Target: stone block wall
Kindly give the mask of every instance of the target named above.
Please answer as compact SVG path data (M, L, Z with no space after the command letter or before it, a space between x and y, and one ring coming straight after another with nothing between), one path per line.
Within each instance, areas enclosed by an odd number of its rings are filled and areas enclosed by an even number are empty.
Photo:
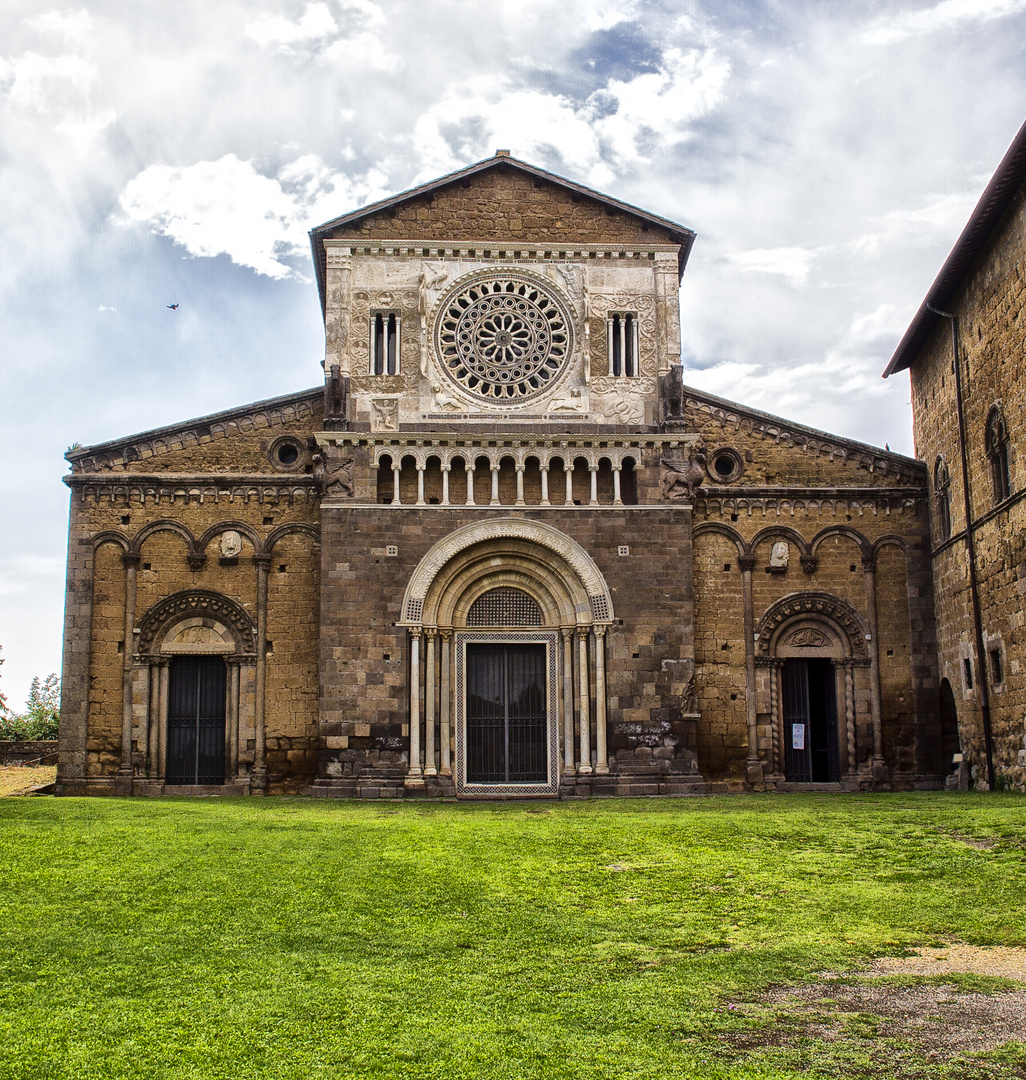
M1026 579L1026 392L1021 374L1026 338L1026 190L1021 188L986 251L967 274L959 292L947 306L958 322L971 517L973 521L980 603L986 652L996 651L1001 659L1001 681L996 681L991 658L977 656L967 567L965 499L957 418L950 320L942 319L911 368L916 449L929 469L931 489L931 529L939 638L939 675L949 682L955 697L963 750L977 786L986 782L979 679L988 678L996 780L1000 785L1026 789L1026 633L1023 614ZM997 502L985 440L987 418L995 404L1001 409L1008 432L1009 498ZM944 457L950 478L950 536L942 534L935 469L939 455ZM973 686L968 685L965 660L970 660Z

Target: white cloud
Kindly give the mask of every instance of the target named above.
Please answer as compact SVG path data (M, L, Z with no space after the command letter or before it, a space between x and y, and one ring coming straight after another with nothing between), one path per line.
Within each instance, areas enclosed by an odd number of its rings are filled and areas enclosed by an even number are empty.
M935 237L948 237L952 245L970 215L986 182L984 177L972 191L932 194L916 199L909 205L886 213L875 222L872 230L862 234L852 242L851 249L862 255L874 255L884 248L918 246L934 242Z
M6 91L8 104L17 109L48 113L66 108L70 102L87 100L98 73L96 66L75 55L46 57L34 52L27 52L17 58L0 58L0 87Z
M330 172L316 155L307 155L282 168L274 179L263 175L250 163L229 153L216 161L205 161L184 167L156 165L146 168L127 184L119 202L129 221L148 224L158 234L168 236L194 256L211 257L226 254L235 263L276 279L298 276L295 269L283 260L306 254L309 228L381 193L382 176L374 171L357 180Z
M619 6L607 7L603 6L596 9L588 10L584 13L584 24L589 31L595 32L609 29L623 22L632 20L636 13L636 6L633 2Z
M729 262L744 272L774 274L782 277L795 287L806 285L809 272L815 252L799 247L781 247L772 249L753 249L729 257Z
M25 25L42 34L50 34L61 37L71 42L80 42L89 34L93 26L92 18L85 8L74 11L62 11L52 9L33 18L25 19Z
M299 42L307 42L327 37L339 30L325 2L307 4L303 14L298 21L292 22L280 16L264 15L245 26L244 33L262 47L266 47L270 44L288 45Z
M532 89L514 88L510 79L484 75L461 83L425 111L414 126L413 141L415 152L424 165L418 176L429 178L490 154L498 147L510 148L515 156L542 161L557 157L571 170L598 187L609 183L625 166L650 159L653 153L690 138L689 123L711 112L721 101L731 65L712 48L683 52L674 48L664 52L659 71L642 74L631 80L611 80L580 105L563 95Z
M870 45L888 45L916 36L954 28L969 22L985 22L1026 11L1026 0L944 0L931 8L904 13L896 16L884 16L866 28L860 36L861 40Z
M604 89L592 96L592 102L615 100L617 108L596 122L595 127L607 141L613 153L622 161L647 160L653 151L642 153L638 145L639 137L644 133L655 146L662 149L691 137L686 125L712 112L721 101L731 70L730 62L713 47L683 51L673 48L664 51L658 72L642 74L629 81L611 80Z

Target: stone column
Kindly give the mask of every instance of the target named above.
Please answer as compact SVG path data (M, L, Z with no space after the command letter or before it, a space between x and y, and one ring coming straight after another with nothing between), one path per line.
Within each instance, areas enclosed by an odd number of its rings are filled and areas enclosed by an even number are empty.
M426 642L425 664L426 668L425 683L425 759L424 776L437 776L437 769L435 765L436 682L436 645L437 627L427 627L424 631Z
M393 483L394 487L393 502L396 505L401 505L400 488L401 462L397 462L393 460Z
M157 776L163 780L166 776L166 757L169 696L169 662L167 657L160 657L154 661L158 668L157 734Z
M569 506L573 504L573 491L572 478L574 470L574 466L572 461L567 461L564 466L565 494L564 505Z
M614 496L614 505L622 505L621 488L621 474L622 464L615 464L613 468Z
M266 759L265 700L267 604L268 586L268 571L271 555L264 553L256 553L253 558L257 568L257 631L255 677L255 749L251 785L251 790L261 794L267 789Z
M747 765L747 779L750 784L760 784L763 780L763 771L758 748L757 713L757 691L755 665L754 610L752 588L752 575L756 561L754 556L740 556L738 561L742 576L743 628L745 643L746 703L746 714L748 738Z
M418 484L417 505L420 506L425 505L424 476L426 465L422 462L416 464Z
M541 478L541 496L540 505L550 506L548 491L548 485L549 465L545 464L540 466Z
M873 734L873 755L872 764L874 781L887 781L887 773L883 754L882 723L876 600L875 591L875 574L876 558L872 555L863 557L862 563L865 577L866 595L869 632L868 650L870 659L871 699Z
M226 659L228 688L228 734L229 740L228 769L228 780L239 780L239 760L240 750L239 741L240 719L240 661L235 658Z
M422 632L422 627L412 627L409 631L411 640L410 661L410 674L409 767L405 783L407 787L423 786L420 746L420 640Z
M442 476L442 494L441 505L450 505L449 492L449 483L451 464L447 463L441 466Z
M571 776L576 774L574 754L574 711L573 688L573 663L572 640L575 631L571 628L561 628L563 646L562 672L563 678L563 712L564 774Z
M580 723L580 762L578 766L578 774L589 775L593 771L590 759L590 687L588 669L588 629L579 629L577 633L579 662L578 667Z
M476 467L474 463L469 463L466 468L467 488L466 505L471 506L475 505L474 482Z
M452 633L451 629L441 629L439 633L441 658L440 695L440 775L451 776L451 670Z
M130 794L134 769L132 759L132 689L137 570L141 557L137 554L124 552L122 558L125 575L124 638L122 664L122 710L121 755L119 770L120 781L115 785L118 794Z
M522 464L516 464L516 505L525 505L524 492L524 478L525 466Z
M608 774L607 747L607 729L604 644L607 627L603 625L593 627L595 642L595 684L596 706L596 749L597 757L595 769L596 774Z
M152 741L152 707L155 691L154 681L155 675L152 662L146 661L143 670L144 677L142 681L144 697L142 709L142 726L140 732L141 751L143 759L142 772L143 777L149 778L151 763L150 757Z
M851 657L840 660L834 661L835 666L842 670L844 683L844 710L847 764L847 774L850 778L854 778L857 772L857 751L855 713L854 682L854 666Z
M598 502L597 495L597 480L598 464L589 464L590 482L590 500L589 505L595 506Z
M780 699L780 673L783 662L774 658L769 665L770 681L771 711L771 754L772 770L779 774L785 774L783 727Z
M498 463L491 464L491 494L490 505L500 505L499 492L499 471L500 467Z

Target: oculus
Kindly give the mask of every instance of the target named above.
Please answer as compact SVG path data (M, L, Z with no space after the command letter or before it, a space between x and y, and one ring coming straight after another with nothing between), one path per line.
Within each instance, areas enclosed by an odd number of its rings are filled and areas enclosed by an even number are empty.
M512 271L502 275L491 274L459 282L441 301L435 321L434 336L439 366L449 380L462 392L490 404L517 404L534 400L555 387L566 370L573 346L572 327L567 307L550 286L526 274Z

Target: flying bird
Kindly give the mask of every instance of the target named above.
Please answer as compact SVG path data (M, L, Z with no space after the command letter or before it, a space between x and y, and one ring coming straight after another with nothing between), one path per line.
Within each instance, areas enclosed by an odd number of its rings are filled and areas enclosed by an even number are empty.
M180 305L177 303L175 303L170 305L166 305L167 308L171 310L177 310Z

